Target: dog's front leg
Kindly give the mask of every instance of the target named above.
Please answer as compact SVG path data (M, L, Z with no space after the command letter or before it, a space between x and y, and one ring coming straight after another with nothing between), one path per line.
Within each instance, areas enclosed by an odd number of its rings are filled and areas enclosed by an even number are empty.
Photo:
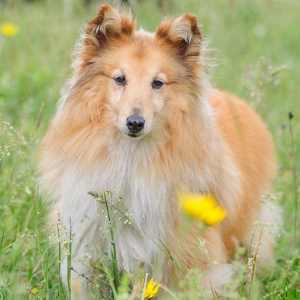
M68 293L70 293L73 300L86 300L90 299L89 286L89 277L90 271L86 263L80 261L80 258L75 257L72 262L71 266L69 266L68 260L66 257L63 261L61 267L61 274L63 282Z
M98 230L98 224L91 220L87 220L80 222L80 226L75 225L72 229L71 240L66 243L71 243L66 255L61 266L61 273L62 279L68 292L71 292L72 298L74 300L86 300L90 299L90 291L93 285L92 278L92 269L90 264L91 260L96 260L96 251L97 245L96 238Z
M86 209L82 208L83 214L77 214L69 212L68 214L63 217L64 239L65 245L67 245L66 253L61 265L61 276L67 291L67 293L71 293L72 299L75 300L86 300L90 299L90 291L93 284L92 279L92 269L90 264L91 260L96 260L100 254L99 253L99 245L100 241L99 236L100 235L99 230L99 217L94 209Z

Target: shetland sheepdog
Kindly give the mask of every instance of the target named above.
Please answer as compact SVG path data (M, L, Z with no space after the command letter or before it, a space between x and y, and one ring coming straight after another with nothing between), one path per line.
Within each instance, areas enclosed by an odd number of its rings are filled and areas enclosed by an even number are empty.
M115 196L108 205L126 211L132 221L124 223L120 218L115 221L114 236L119 270L133 272L141 267L161 282L176 285L178 274L193 268L200 268L205 274L204 282L217 288L230 278L234 271L230 261L239 245L249 247L255 238L259 240L258 263L271 262L274 238L270 231L265 230L262 234L254 234L257 222L275 225L280 222L280 211L273 203L264 200L276 172L276 163L272 138L261 118L244 102L234 95L213 88L208 77L204 38L195 16L189 14L163 21L153 34L136 28L135 21L129 16L108 5L102 5L93 19L87 24L76 48L73 66L74 73L64 92L56 113L42 142L40 154L40 185L53 199L53 214L63 227L72 231L72 289L74 299L89 299L86 276L91 272L89 261L99 259L110 251L110 243L107 218L103 204L89 193L109 191ZM182 217L177 198L178 191L212 194L227 212L227 217L221 224L209 227L202 233L195 226L186 231L181 230ZM65 259L61 267L63 280L67 281L67 263ZM204 240L205 256L199 246L199 238ZM170 258L170 252L182 268L177 271L177 265Z

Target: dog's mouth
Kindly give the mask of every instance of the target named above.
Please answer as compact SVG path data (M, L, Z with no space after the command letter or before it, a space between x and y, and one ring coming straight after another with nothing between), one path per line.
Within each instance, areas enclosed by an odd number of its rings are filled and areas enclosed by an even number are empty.
M128 133L128 136L134 138L138 137L140 135L133 133Z
M129 132L127 135L131 138L138 139L136 138L141 138L143 135L143 133L135 133Z

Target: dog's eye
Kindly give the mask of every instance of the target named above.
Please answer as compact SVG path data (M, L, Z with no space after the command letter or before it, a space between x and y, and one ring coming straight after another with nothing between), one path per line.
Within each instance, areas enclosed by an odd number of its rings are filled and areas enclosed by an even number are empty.
M127 82L125 75L119 75L113 78L116 83L121 86L125 86Z
M160 89L164 84L164 82L163 81L158 79L154 79L151 84L152 88L155 89Z

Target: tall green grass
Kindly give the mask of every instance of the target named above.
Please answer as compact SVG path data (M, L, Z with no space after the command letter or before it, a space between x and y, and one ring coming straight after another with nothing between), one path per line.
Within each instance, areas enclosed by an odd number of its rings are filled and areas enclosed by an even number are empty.
M59 242L46 230L47 208L39 195L36 178L36 152L37 146L55 109L60 87L70 74L70 53L82 26L94 13L95 4L87 7L76 1L71 2L71 6L66 6L67 1L50 0L27 3L20 1L8 1L8 5L0 4L0 22L9 21L18 24L19 32L15 37L0 39L0 299L67 299L68 292L63 288L58 274L59 262ZM140 25L152 31L165 13L172 15L190 11L198 16L218 66L212 73L212 79L217 87L231 91L245 98L257 109L267 122L274 136L278 151L279 171L274 190L276 199L284 209L284 229L276 248L276 263L272 270L256 277L250 296L245 288L246 266L239 264L241 274L235 283L236 289L229 290L227 299L300 299L300 224L294 222L300 215L296 208L296 201L299 195L300 143L300 50L299 19L300 3L296 0L209 0L171 0L165 4L163 10L159 9L155 0L134 1L134 11ZM179 299L200 299L201 294L193 273L183 280L184 292L176 295ZM293 113L294 118L289 118L289 112Z

